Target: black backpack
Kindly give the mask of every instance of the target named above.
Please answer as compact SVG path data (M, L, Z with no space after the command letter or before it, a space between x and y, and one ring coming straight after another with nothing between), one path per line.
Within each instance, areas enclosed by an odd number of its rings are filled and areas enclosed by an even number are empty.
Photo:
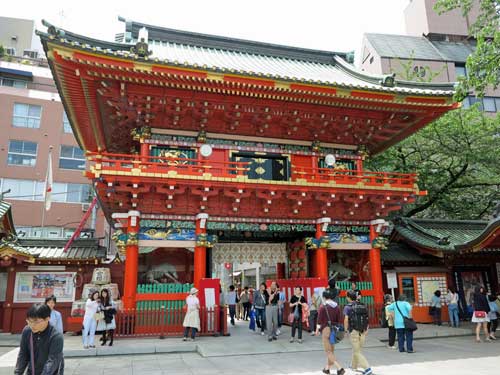
M386 306L383 306L381 310L380 327L383 328L387 328L389 327L387 318L386 313Z
M354 302L351 304L351 308L348 315L349 327L350 330L355 330L359 332L365 332L368 327L368 311L367 306L359 302Z

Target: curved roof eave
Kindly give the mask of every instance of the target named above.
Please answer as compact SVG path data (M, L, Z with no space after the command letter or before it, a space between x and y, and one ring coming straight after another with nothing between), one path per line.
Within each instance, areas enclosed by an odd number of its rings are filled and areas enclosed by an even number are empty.
M454 84L445 83L433 84L402 81L396 80L395 87L384 86L380 83L386 76L369 75L356 69L340 57L334 55L331 64L312 62L318 66L336 68L346 76L346 80L362 81L357 83L335 82L302 78L283 76L279 74L265 74L242 70L234 72L221 66L201 67L197 64L183 63L166 59L162 60L155 58L141 57L129 52L132 45L120 43L103 41L86 37L58 28L43 20L44 25L48 27L48 32L35 31L41 37L45 50L47 42L51 41L58 44L71 44L72 48L87 50L108 56L110 51L116 57L130 60L172 66L202 70L209 72L233 73L261 78L272 78L285 81L347 88L364 90L406 94L407 95L442 96L452 97L454 93ZM262 56L271 58L282 59L284 57L269 56ZM293 59L284 59L288 61Z

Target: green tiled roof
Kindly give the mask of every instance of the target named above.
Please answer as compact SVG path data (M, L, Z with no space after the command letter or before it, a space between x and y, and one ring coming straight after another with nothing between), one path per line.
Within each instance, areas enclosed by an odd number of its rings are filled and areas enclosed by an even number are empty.
M420 255L417 250L412 248L404 243L390 243L387 248L388 249L380 251L381 259L383 264L392 263L426 263L435 259L434 257L430 257L425 255Z
M464 244L480 236L488 225L487 221L464 221L442 220L399 218L394 221L395 227L395 232L409 243L416 246L446 252L450 252L455 251L457 246Z

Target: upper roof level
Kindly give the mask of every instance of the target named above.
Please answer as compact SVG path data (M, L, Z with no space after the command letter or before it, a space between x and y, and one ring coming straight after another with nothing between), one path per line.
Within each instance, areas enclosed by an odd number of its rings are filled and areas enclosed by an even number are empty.
M39 32L72 125L83 148L93 151L128 152L132 141L124 137L123 132L144 125L156 128L197 131L202 129L212 133L238 133L243 135L326 142L341 145L363 145L372 153L379 152L409 135L457 105L453 101L453 83L428 84L400 81L391 76L369 75L359 71L344 60L346 54L277 45L174 30L127 21L127 30L121 39L134 44L101 41L75 34L46 23L48 32Z

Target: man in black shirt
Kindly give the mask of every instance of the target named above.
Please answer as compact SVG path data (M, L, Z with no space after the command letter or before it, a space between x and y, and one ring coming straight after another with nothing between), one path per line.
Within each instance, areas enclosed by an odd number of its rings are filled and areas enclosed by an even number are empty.
M63 336L59 331L49 324L51 309L46 305L33 305L28 311L26 320L28 324L23 330L21 339L20 348L14 374L22 375L28 367L27 375L53 375L57 374L62 375L64 371L63 346Z

